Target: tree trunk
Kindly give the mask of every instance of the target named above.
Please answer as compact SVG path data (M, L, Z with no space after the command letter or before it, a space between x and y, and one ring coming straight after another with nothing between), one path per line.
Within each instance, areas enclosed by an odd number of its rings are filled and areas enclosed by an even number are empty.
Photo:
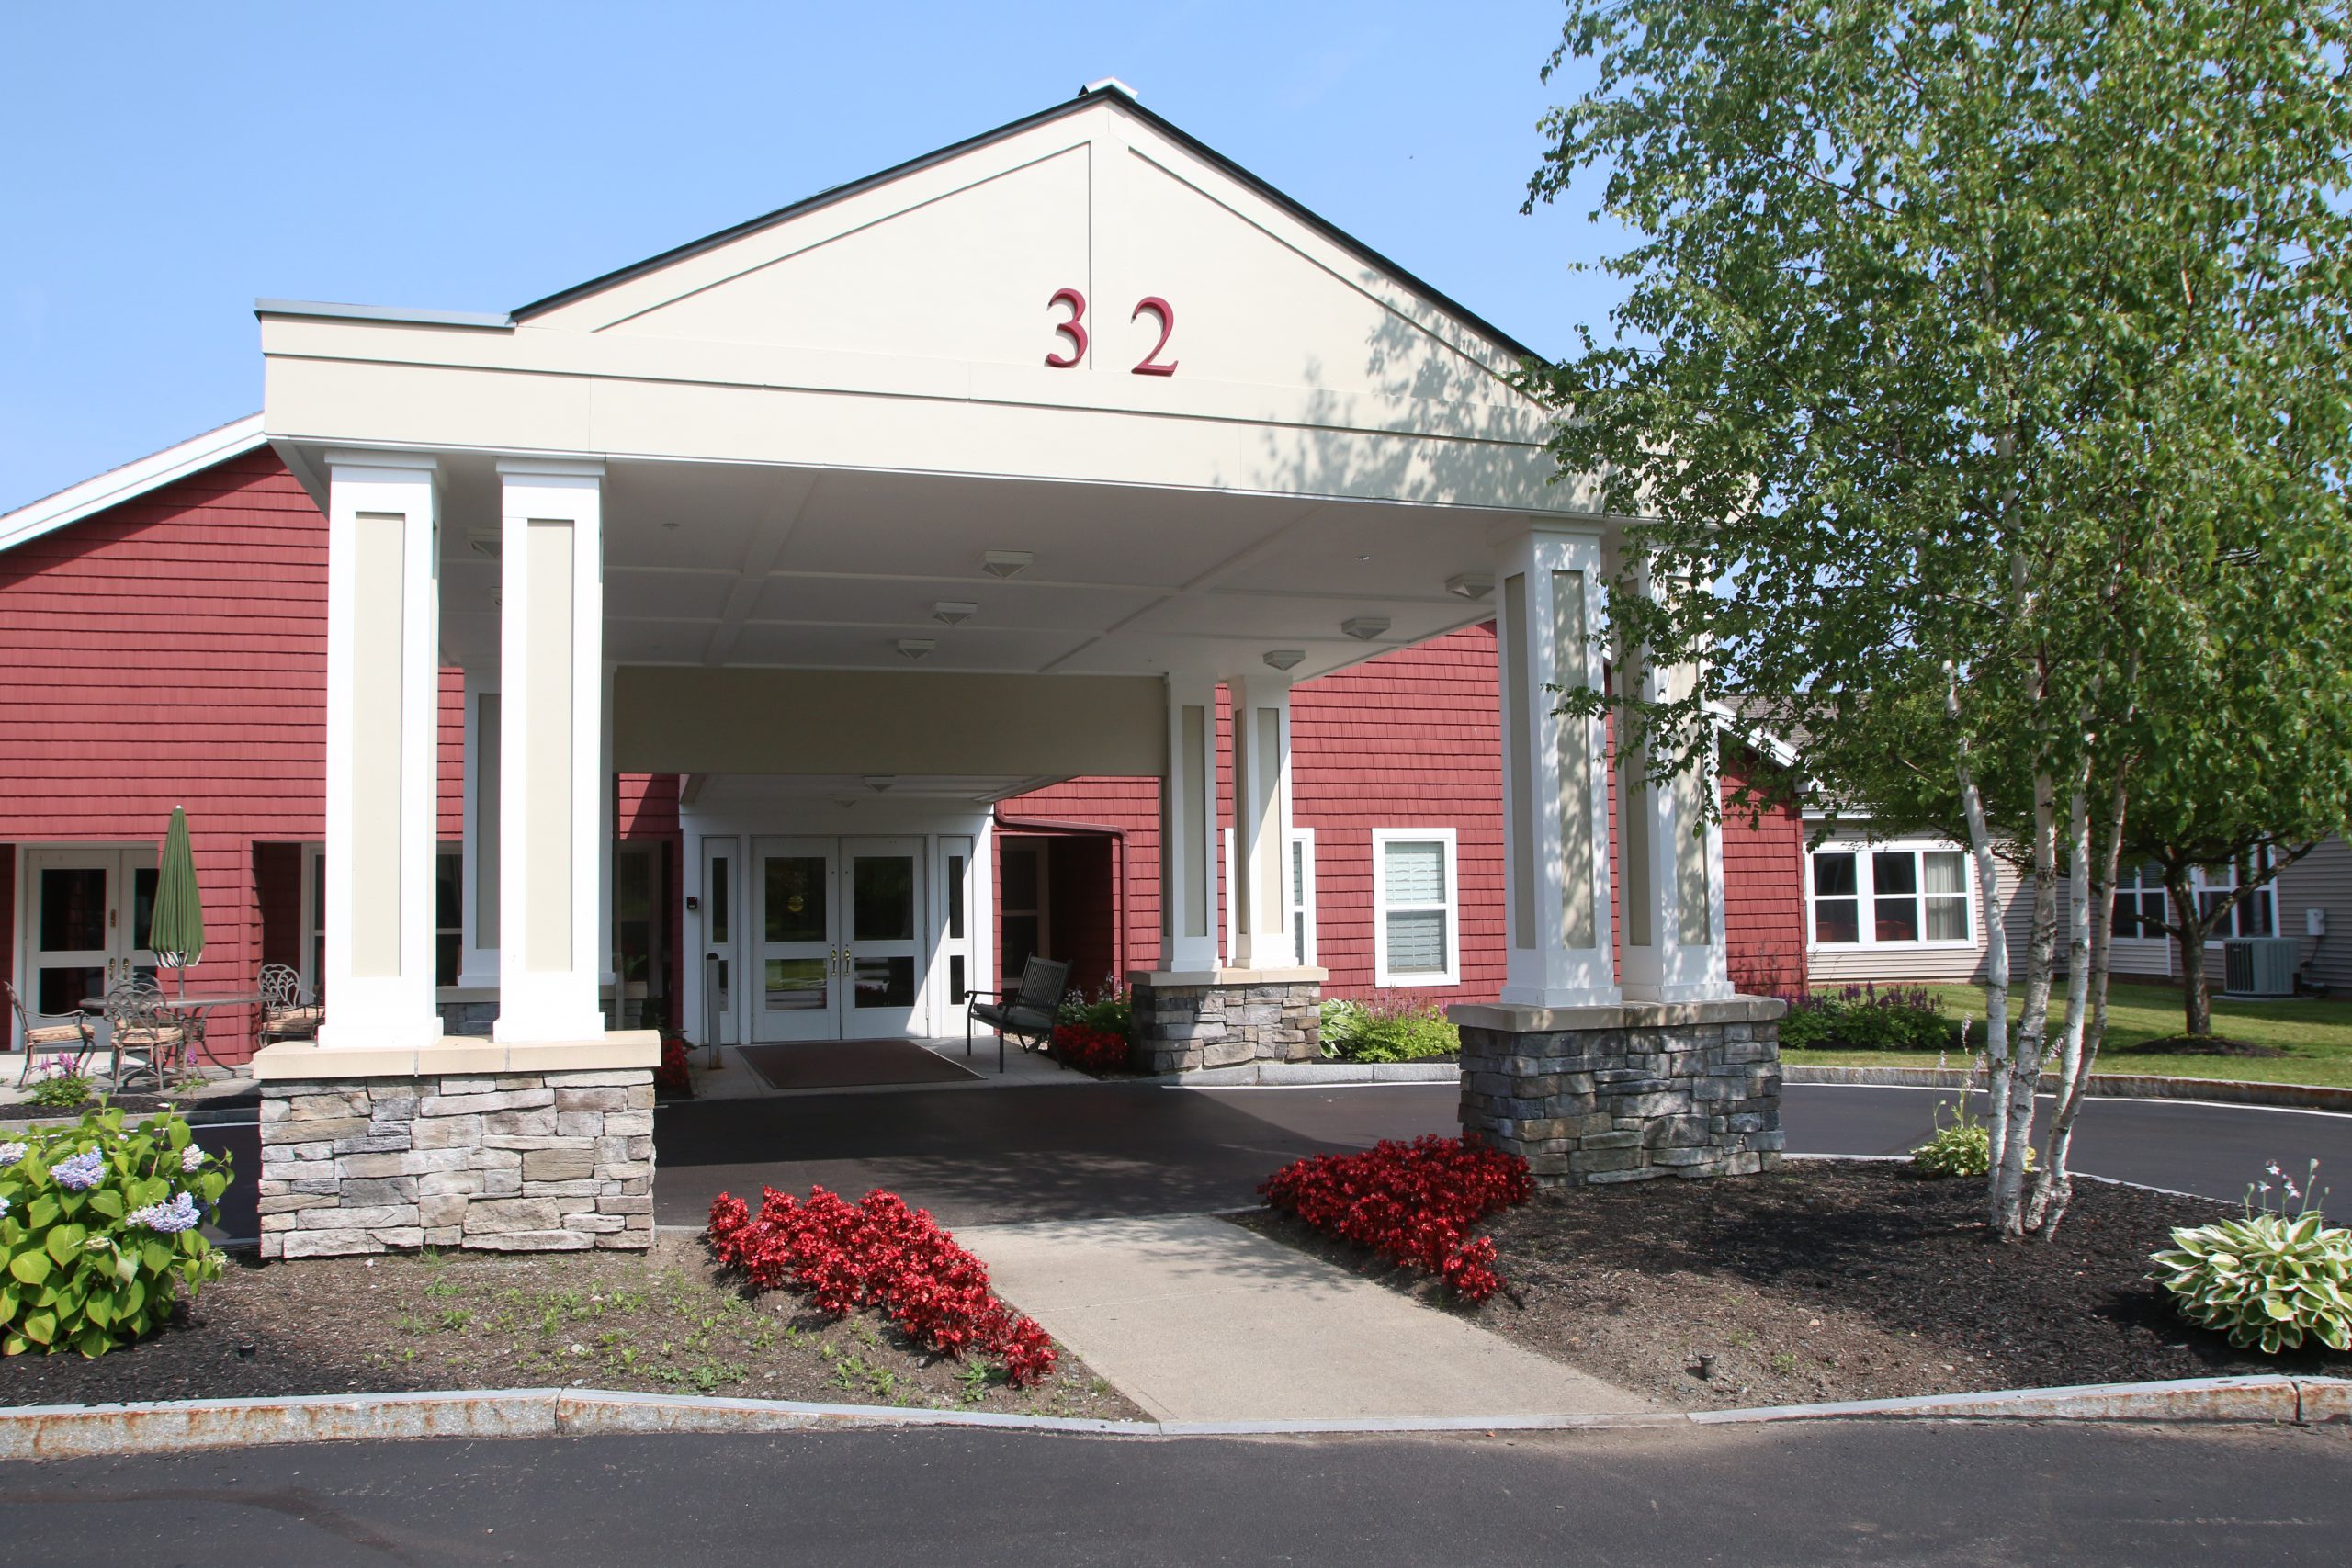
M2206 924L2190 885L2190 874L2187 867L2167 868L2165 885L2172 906L2183 982L2186 1033L2191 1036L2209 1036L2212 1033L2210 987L2204 963Z
M2087 899L2091 915L2088 937L2089 1016L2082 1033L2079 1052L2063 1083L2060 1102L2052 1123L2043 1174L2036 1197L2043 1209L2037 1222L2040 1235L2046 1241L2053 1238L2071 1203L2071 1136L2104 1040L2108 1009L2108 988L2112 957L2111 927L2114 893L2118 879L2128 799L2127 777L2120 772L2113 792L2105 839L2098 854L2098 871Z
M2007 1118L2001 1162L1993 1168L1989 1223L2002 1240L2016 1240L2023 1232L2024 1161L2031 1142L2039 1080L2048 1052L2049 1007L2057 922L2055 782L2045 766L2036 771L2033 785L2033 829L2034 895L2024 999L2005 1099L1996 1111Z
M2009 1052L2007 1013L2009 969L2006 928L1998 900L1997 866L1982 795L1974 777L1968 742L1964 737L1958 741L1957 770L1973 865L1976 875L1987 943L1984 987L1987 1012L1985 1040L1987 1095L1995 1106L2007 1103ZM2006 1119L1996 1114L1988 1116L1989 1164L1997 1169L2005 1148ZM1947 715L1957 721L1958 706L1956 685L1947 684ZM1965 1110L1968 1091L1962 1089L1962 1105Z

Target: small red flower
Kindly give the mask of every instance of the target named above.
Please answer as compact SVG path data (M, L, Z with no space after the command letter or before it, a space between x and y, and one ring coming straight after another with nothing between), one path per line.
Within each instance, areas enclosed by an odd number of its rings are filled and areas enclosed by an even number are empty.
M1481 1302L1502 1287L1491 1238L1468 1239L1470 1227L1494 1212L1526 1201L1534 1188L1524 1158L1464 1140L1430 1134L1406 1145L1385 1140L1362 1155L1315 1155L1276 1171L1259 1190L1270 1206L1292 1213L1315 1228L1370 1248L1402 1264L1439 1277L1464 1300Z

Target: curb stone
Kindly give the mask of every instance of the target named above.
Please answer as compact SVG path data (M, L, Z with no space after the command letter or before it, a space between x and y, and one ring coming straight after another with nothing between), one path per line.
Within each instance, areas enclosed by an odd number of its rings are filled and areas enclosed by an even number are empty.
M26 1407L0 1410L0 1461L55 1460L322 1441L577 1437L671 1433L751 1434L872 1427L940 1426L1123 1438L1644 1429L1831 1419L2056 1420L2304 1424L2352 1422L2352 1380L2260 1376L2032 1389L1737 1410L1616 1414L1214 1422L1125 1421L572 1389L462 1391Z
M2094 1073L2086 1093L2092 1098L2185 1100L2335 1112L2352 1112L2352 1089L2301 1084ZM1979 1090L1984 1087L1968 1070L1902 1067L1839 1066L1783 1064L1784 1084L1823 1084ZM2055 1093L2059 1086L2055 1075L2043 1075L2040 1093Z

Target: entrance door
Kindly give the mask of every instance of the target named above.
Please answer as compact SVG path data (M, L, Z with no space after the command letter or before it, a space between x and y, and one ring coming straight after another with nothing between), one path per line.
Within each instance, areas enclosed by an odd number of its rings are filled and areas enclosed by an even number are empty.
M922 841L920 838L854 838L842 840L841 855L847 919L842 942L848 985L843 998L849 1014L842 1021L842 1038L904 1036L913 1032L923 971Z
M739 843L732 838L704 838L704 873L702 883L704 953L697 979L702 986L703 1044L734 1044L740 1043L735 1007L735 902Z
M153 849L93 849L62 847L23 851L23 874L27 885L28 960L26 996L29 1007L45 1016L73 1013L83 998L104 993L110 967L126 964L152 979L155 959L147 945L157 883Z
M752 1039L766 1042L841 1038L839 994L840 958L836 890L839 841L830 838L783 838L754 840L752 875Z
M756 988L752 998L752 1038L763 1042L901 1036L913 1032L922 1000L924 963L923 840L917 838L763 838L754 840L752 891Z

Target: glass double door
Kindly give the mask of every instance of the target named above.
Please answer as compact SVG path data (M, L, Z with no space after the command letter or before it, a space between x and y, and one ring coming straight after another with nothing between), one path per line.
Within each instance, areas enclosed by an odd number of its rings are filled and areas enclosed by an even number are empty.
M151 847L94 849L63 846L21 850L20 874L28 885L28 971L23 983L27 1004L39 1015L72 1015L85 998L104 994L110 976L128 968L152 977L155 960L146 945L157 885L156 852Z
M923 840L920 838L791 838L754 839L751 881L753 991L751 1032L756 1042L903 1037L913 1032L922 992L924 911Z

